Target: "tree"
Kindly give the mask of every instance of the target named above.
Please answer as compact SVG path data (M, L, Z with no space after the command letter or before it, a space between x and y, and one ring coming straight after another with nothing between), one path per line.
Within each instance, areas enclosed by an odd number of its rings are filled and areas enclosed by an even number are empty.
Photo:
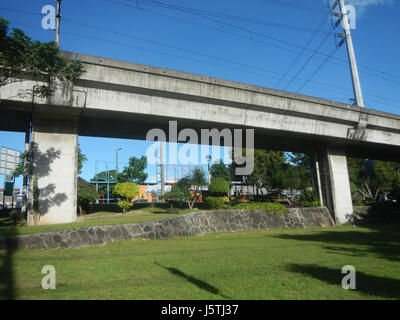
M283 163L272 163L271 165L267 167L264 174L262 175L261 180L263 185L267 190L271 191L273 190L279 193L286 187L286 182L288 173L287 172L288 168L290 168L287 164Z
M119 173L117 178L118 182L134 182L138 184L143 184L147 178L148 174L143 171L146 169L147 165L147 160L146 156L142 156L141 158L131 157L130 157L129 161L129 165L123 169L124 170L120 173Z
M297 191L304 191L311 185L311 181L309 172L307 171L306 167L299 165L295 166L291 164L285 164L284 169L283 167L284 172L283 176L284 180L283 184L285 189L288 189L289 191L285 198L289 205L294 205L297 198Z
M256 193L258 194L260 188L273 189L278 188L274 185L279 182L279 178L278 174L281 174L281 172L275 172L274 168L279 168L283 164L285 160L284 156L284 152L278 151L274 151L262 150L254 149L254 168L253 173L246 177L245 176L245 181L247 184L256 186Z
M77 195L79 214L81 215L85 213L89 208L91 203L96 200L99 196L94 186L83 179L82 178L78 178L77 191Z
M210 194L210 195L217 196L227 196L230 190L230 185L222 176L218 176L214 178L213 178L210 185L208 190Z
M98 173L90 180L93 181L116 181L115 174L116 176L116 170L106 170Z
M208 185L207 181L205 177L205 172L201 169L196 168L196 169L193 170L189 178L189 183L193 186L195 199L198 192L204 187ZM194 205L194 201L195 201L194 199L193 203Z
M311 172L312 168L313 162L310 156L310 155L302 153L289 153L289 158L290 162L294 164L297 167L301 167L305 169L306 170Z
M310 186L311 182L310 176L308 171L304 167L300 166L296 166L292 164L288 163L276 163L268 168L263 182L269 190L274 190L279 193L286 189L290 192L285 196L285 199L289 205L293 205L296 200L297 196L297 191L303 191Z
M113 189L116 183L115 175L116 171L117 170L108 170L106 171L102 171L96 174L90 181L94 182L97 181L105 182L109 181L108 188L109 193L111 194L113 193ZM107 193L107 184L105 183L99 183L98 186L98 192L102 195L108 194Z
M20 157L20 161L13 173L13 177L18 177L24 173L24 162L26 158L28 168L30 165L30 160L32 156L30 151L28 154L24 153L21 153ZM78 158L77 171L78 175L81 174L82 169L83 167L83 163L87 161L87 155L83 154L78 144Z
M10 83L15 82L17 78L26 73L31 75L36 79L40 79L44 76L52 76L64 81L73 81L80 77L84 71L82 64L78 61L72 61L60 55L59 48L55 42L42 43L39 41L32 41L22 30L15 28L9 33L9 21L0 17L0 66L1 70L0 77L0 86L4 86ZM36 86L31 94L35 94L44 97L51 95L51 91L46 84L41 86Z
M229 168L225 165L222 159L215 163L211 166L210 170L211 178L214 179L217 177L221 177L226 181L229 183L232 181Z
M163 199L172 199L176 200L185 201L190 209L193 209L195 203L197 199L197 195L203 187L207 186L208 184L205 177L205 172L201 169L196 169L191 172L191 174L178 180L172 187L171 192L164 194Z
M387 195L396 190L396 183L398 175L400 171L400 163L395 162L381 161L366 162L363 159L347 158L347 162L350 182L351 190L354 198L358 194L362 195L363 200L376 201L380 193L381 194ZM372 166L369 171L366 167L368 164Z
M123 183L117 183L114 188L113 193L114 195L123 199L123 200L118 203L118 206L124 211L122 212L126 214L128 210L132 205L131 201L137 196L139 195L139 187L136 183L130 182L125 182Z
M82 153L81 149L79 145L78 143L78 165L77 172L79 176L82 172L83 165L88 159L86 155Z
M24 174L24 163L26 158L29 166L29 162L28 155L25 153L21 153L20 156L19 162L15 169L14 168L13 175L15 178L19 176Z
M391 198L396 200L398 204L399 202L400 204L400 170L397 170L395 173L390 194Z

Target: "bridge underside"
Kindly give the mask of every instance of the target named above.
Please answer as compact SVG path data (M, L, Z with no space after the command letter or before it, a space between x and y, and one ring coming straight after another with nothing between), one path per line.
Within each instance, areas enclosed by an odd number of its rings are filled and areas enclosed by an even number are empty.
M40 196L37 209L40 213L39 224L50 224L76 221L77 204L76 199L77 187L76 180L78 135L87 136L134 139L145 139L148 130L156 128L163 129L168 136L168 121L177 119L157 117L155 121L149 116L99 112L88 111L78 116L62 117L39 112L32 112L32 135L31 150L33 150L33 176L38 179L37 189ZM263 148L311 154L315 160L314 177L318 177L315 185L319 192L321 200L330 211L337 224L342 224L351 220L353 209L346 160L346 156L390 160L398 160L394 151L380 145L372 146L368 143L368 153L362 142L349 143L327 138L262 129L256 129L255 134L255 148ZM8 110L0 122L0 130L25 131L30 112L25 111L14 111ZM223 129L222 124L197 121L190 121L184 120L179 122L178 131L185 128L191 128L197 130L200 138L200 130L204 128L212 128ZM31 181L30 188L30 195L35 194L34 186ZM32 195L30 201L30 208L34 207ZM33 224L33 216L31 212L29 223ZM247 129L235 126L230 129ZM247 144L243 140L243 147Z
M35 207L43 217L40 224L71 222L76 219L77 136L86 136L145 140L147 131L157 128L165 131L168 140L169 121L177 121L177 132L187 127L196 130L200 138L200 129L254 129L254 144L255 148L307 153L313 156L315 162L314 179L321 199L339 224L352 220L352 205L346 157L398 161L400 157L400 116L316 98L204 76L86 55L63 52L66 57L80 60L86 72L73 84L46 77L37 81L27 75L19 80L0 88L0 130L25 132L31 119L32 131L33 170L30 179L30 210ZM36 85L49 85L53 92L50 97L24 96L19 92L31 92ZM36 193L32 183L36 177L38 181ZM34 204L32 194L38 194L38 203ZM241 141L244 148L247 142Z
M400 157L400 152L396 146L373 143L357 140L340 139L329 137L324 137L284 131L276 131L267 129L257 128L254 133L254 142L255 148L305 153L311 154L327 147L343 149L347 157L389 161L398 161ZM147 131L156 128L165 130L168 140L169 121L176 121L178 118L173 118L135 114L98 110L86 110L78 117L74 117L77 127L77 134L81 136L145 140ZM27 127L28 120L33 112L21 110L8 110L2 107L2 117L0 117L0 130L4 131L25 132ZM243 126L232 126L196 120L178 119L178 133L181 129L188 128L196 130L200 138L200 130L206 128L214 128L221 130L225 128L234 129L250 129ZM245 145L244 137L242 144Z

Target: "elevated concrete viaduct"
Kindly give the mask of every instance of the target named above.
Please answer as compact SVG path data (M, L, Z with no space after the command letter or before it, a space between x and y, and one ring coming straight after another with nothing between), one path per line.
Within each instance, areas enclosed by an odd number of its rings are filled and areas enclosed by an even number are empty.
M32 136L33 164L30 182L36 177L39 191L38 209L41 215L40 224L64 223L76 220L77 135L137 139L144 139L149 129L158 128L167 130L169 120L178 121L178 128L192 128L197 130L210 128L255 129L255 147L309 153L315 157L315 180L323 202L328 208L338 224L349 221L353 213L346 160L346 156L388 160L400 160L400 116L343 104L331 101L235 82L144 65L67 52L63 52L64 56L82 61L86 71L80 79L69 85L52 79L32 80L28 77L0 88L0 130L25 131L30 120L32 124ZM29 94L34 86L49 82L55 93L49 98L42 98Z

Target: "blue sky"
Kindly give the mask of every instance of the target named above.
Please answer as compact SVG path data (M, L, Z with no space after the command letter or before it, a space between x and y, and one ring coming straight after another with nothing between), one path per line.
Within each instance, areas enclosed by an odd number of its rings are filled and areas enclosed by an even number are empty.
M62 4L61 49L184 71L315 96L347 103L353 98L351 81L345 46L337 49L334 33L342 33L341 28L333 29L325 0L212 0L162 0L158 1L146 0L129 1L123 0L64 0ZM347 0L346 4L354 4L357 10L356 28L352 33L366 107L392 113L399 114L400 98L400 65L398 61L400 46L398 34L400 5L399 1L381 0ZM93 177L96 167L105 166L105 161L109 161L109 166L115 166L115 149L122 148L119 152L120 168L128 162L129 156L143 156L150 142L128 140L79 137L80 147L89 160L85 165L82 176L87 179ZM54 31L41 29L42 7L47 4L54 5L54 0L18 0L8 1L0 0L0 15L11 21L11 27L21 28L33 39L43 41L54 40ZM24 138L22 133L0 132L0 145L22 150ZM155 173L154 166L148 166L148 174L152 178Z

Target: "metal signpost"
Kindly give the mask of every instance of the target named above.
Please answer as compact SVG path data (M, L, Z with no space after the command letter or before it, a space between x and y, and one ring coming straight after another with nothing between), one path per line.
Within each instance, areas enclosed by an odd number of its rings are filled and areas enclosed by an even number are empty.
M2 146L0 154L0 175L5 175L4 189L3 196L3 202L2 206L5 207L5 196L13 196L14 184L14 178L13 174L18 165L19 165L20 161L21 152L13 149L7 148Z
M1 146L0 167L0 174L3 175L13 175L14 170L16 169L20 162L20 155L21 155L20 151L19 151Z

